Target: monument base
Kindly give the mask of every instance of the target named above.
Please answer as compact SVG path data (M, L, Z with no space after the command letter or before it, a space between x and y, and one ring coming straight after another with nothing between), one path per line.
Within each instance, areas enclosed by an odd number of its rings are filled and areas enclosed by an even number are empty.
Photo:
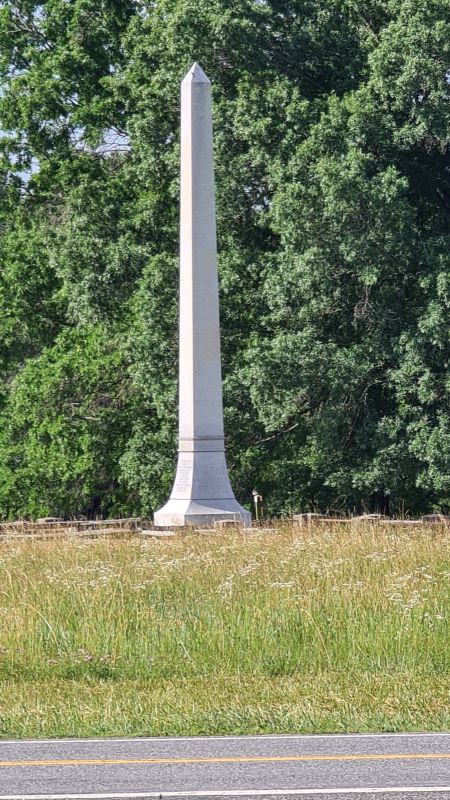
M222 437L211 438L204 437L193 440L180 439L177 468L174 485L168 502L154 514L154 525L158 528L171 528L177 526L211 526L215 521L232 520L248 528L251 524L251 513L241 506L235 498L229 480Z
M156 528L170 528L182 526L211 526L215 521L232 520L245 527L251 526L252 519L251 513L242 507L235 499L215 500L211 499L205 500L187 500L170 498L166 504L154 514L154 524Z

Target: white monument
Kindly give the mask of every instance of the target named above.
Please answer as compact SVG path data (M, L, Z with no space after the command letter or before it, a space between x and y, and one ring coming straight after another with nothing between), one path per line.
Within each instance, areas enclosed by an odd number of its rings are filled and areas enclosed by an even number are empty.
M181 180L180 203L180 312L179 345L179 420L178 463L174 485L168 503L154 514L154 525L161 528L188 525L208 525L219 520L235 520L247 526L251 523L251 514L237 503L230 484L225 458L223 420L215 207L211 98L211 82L196 62L184 78L181 87Z

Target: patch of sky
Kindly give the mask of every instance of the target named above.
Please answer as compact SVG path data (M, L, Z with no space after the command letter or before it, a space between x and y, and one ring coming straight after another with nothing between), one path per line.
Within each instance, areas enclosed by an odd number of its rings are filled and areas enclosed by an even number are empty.
M157 2L148 2L148 0L135 0L134 5L136 9L136 13L143 19L147 19L149 16L151 11L157 8L158 4Z
M71 135L71 140L74 146L77 151L103 157L107 157L119 153L126 153L131 150L131 146L129 136L124 132L114 128L110 128L104 131L100 142L94 147L90 146L85 139L85 130L81 128L77 128Z

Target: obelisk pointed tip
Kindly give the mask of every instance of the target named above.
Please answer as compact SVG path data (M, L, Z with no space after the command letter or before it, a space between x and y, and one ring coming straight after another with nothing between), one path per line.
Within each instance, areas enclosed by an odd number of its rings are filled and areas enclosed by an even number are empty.
M200 66L196 61L187 73L184 78L183 83L199 83L210 84L210 81Z

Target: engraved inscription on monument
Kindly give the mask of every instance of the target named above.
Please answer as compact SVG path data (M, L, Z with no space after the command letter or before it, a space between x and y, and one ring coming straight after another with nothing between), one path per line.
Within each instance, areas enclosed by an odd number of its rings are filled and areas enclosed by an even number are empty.
M189 495L191 489L193 468L192 457L191 455L184 457L180 454L173 494Z

